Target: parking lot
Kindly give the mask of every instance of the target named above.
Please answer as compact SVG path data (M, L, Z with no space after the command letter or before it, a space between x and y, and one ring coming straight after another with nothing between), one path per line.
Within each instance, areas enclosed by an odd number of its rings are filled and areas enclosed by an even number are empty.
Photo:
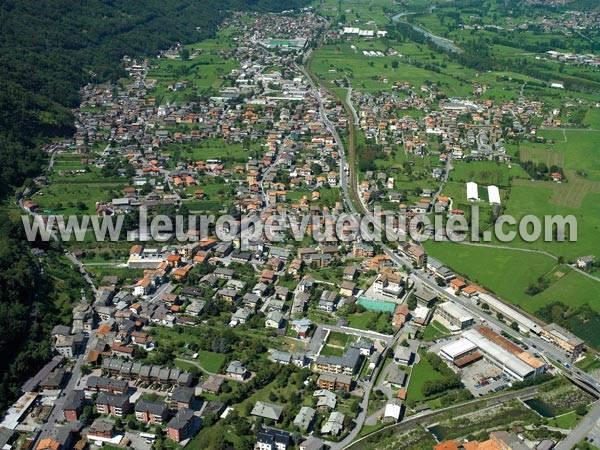
M481 396L500 391L503 388L507 387L511 379L498 368L484 360L480 360L466 367L460 371L464 385L474 396Z
M128 431L125 434L128 439L130 440L131 444L131 448L142 450L151 450L154 441L140 436L140 432Z

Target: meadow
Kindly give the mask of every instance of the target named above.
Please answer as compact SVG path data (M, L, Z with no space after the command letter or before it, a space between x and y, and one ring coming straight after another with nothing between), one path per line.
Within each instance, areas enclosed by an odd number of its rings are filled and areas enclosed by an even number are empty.
M191 56L186 61L179 58L158 58L154 59L147 77L150 80L156 80L156 88L150 91L149 97L155 97L157 105L169 102L185 101L186 98L192 95L215 92L224 84L223 76L240 66L234 59L221 57L220 52L232 49L234 45L231 38L234 33L232 29L225 29L217 32L217 37L186 46ZM189 87L178 90L169 89L174 83L188 81Z
M533 151L532 156L539 158L539 161L547 162L556 159L563 164L563 169L573 172L581 171L585 173L586 180L600 181L600 139L600 130L586 129L578 129L576 130L540 130L537 135L547 139L547 143L539 143L527 142L521 145L521 148L525 148L525 155L521 155L521 160L526 160L529 153ZM591 122L595 124L597 112L586 115ZM544 154L546 158L553 158L550 160L541 158Z
M465 183L471 181L475 182L483 186L491 185L495 185L501 188L509 186L509 181L514 178L529 178L526 172L522 169L520 165L483 161L475 161L467 162L453 160L452 165L452 170L449 177L451 181L461 182Z
M600 257L600 241L597 236L600 225L600 191L596 186L596 182L574 179L567 183L561 184L550 182L516 180L510 191L510 195L504 214L512 215L518 221L526 215L535 215L544 224L544 215L574 216L577 222L576 241L558 242L555 236L552 241L547 242L542 238L532 242L526 242L518 238L504 245L547 251L557 256L563 256L569 261L574 260L580 256L591 254Z
M566 302L574 308L587 303L600 313L600 302L596 301L599 283L565 266L559 266L555 260L543 254L509 249L502 249L429 241L424 244L428 254L438 258L458 273L466 277L473 282L495 293L505 300L531 313L550 303L558 301ZM546 290L534 296L527 295L525 291L531 283L536 283L539 276L549 280L551 284Z
M65 153L56 155L54 169L49 177L50 185L44 188L33 199L42 210L50 211L55 214L70 215L75 214L94 213L96 201L108 201L116 197L122 197L124 188L128 186L129 180L125 177L117 177L107 178L103 176L100 169L92 165L82 163L83 159L94 158L94 155L86 154L87 155ZM72 174L62 172L86 169L89 172Z

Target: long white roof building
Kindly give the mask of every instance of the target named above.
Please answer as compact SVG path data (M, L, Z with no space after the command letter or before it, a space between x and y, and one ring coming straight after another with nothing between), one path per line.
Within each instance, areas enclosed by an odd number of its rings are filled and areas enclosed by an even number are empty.
M467 199L473 201L477 201L479 200L477 183L473 182L468 182L466 183L467 195Z
M499 205L501 204L500 195L498 187L494 185L491 185L487 187L488 193L489 204L492 205Z
M470 341L482 351L491 362L503 369L503 371L520 381L522 381L535 373L535 369L524 361L485 337L476 330L472 329L464 332L462 336Z

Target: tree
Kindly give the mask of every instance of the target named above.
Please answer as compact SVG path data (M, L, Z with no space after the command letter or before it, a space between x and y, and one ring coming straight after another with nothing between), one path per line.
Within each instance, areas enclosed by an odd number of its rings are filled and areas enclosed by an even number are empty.
M575 413L579 416L585 416L587 413L587 409L585 405L583 404L579 404L575 409Z
M188 60L190 56L190 53L188 49L184 47L180 52L180 58L185 61L186 60Z
M519 326L517 322L515 321L513 321L510 325L510 327L514 330L519 331Z
M399 62L397 60L393 60L395 61L392 61L391 65L393 69L397 69L399 66Z

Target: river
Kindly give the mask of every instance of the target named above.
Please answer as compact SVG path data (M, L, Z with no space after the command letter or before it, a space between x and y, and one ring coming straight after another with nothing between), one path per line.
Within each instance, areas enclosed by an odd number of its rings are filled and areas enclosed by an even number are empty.
M453 52L461 52L462 50L454 44L454 42L445 38L435 35L422 28L418 26L402 20L402 17L407 16L409 12L406 11L392 16L391 20L396 23L404 23L409 25L416 31L426 36L433 42L437 45L445 49L449 50ZM434 11L434 7L430 8L430 13Z

